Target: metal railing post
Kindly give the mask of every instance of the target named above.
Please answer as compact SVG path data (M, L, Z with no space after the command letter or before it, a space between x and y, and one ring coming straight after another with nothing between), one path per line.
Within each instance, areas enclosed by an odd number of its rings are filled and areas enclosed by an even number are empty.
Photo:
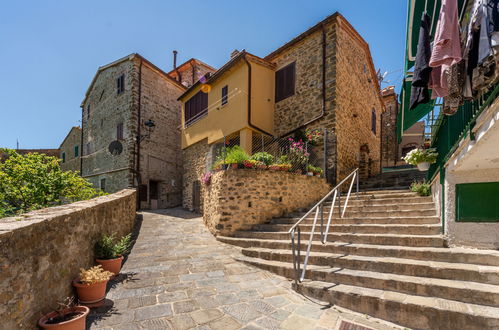
M356 196L358 200L359 198L359 172L357 169L356 176Z

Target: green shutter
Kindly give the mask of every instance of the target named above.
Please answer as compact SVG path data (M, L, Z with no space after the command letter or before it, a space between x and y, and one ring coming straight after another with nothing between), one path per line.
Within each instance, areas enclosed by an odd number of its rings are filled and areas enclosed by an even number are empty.
M65 163L66 157L65 156L65 152L63 152L62 155L62 163Z
M499 222L499 182L489 182L487 183L478 183L456 184L456 222Z
M74 149L74 157L78 157L79 155L79 146L75 146Z

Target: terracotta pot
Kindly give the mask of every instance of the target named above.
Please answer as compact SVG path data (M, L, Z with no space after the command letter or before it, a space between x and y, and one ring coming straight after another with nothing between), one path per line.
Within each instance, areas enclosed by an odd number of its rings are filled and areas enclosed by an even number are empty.
M232 169L237 169L238 168L238 164L236 163L232 163L231 166Z
M123 258L123 256L120 256L120 257L112 259L96 259L96 262L102 266L102 268L106 271L112 272L115 276L118 275L121 269Z
M72 284L76 289L79 301L83 304L93 304L101 301L105 298L106 294L106 286L108 281L105 281L92 284L89 285L79 282L79 279L75 279Z
M68 321L63 322L56 324L47 324L46 322L50 319L57 316L59 313L54 311L45 315L38 320L38 325L44 329L65 330L86 330L86 318L89 312L89 308L84 306L77 306L73 309L66 309L61 312L65 315L73 311L81 312L82 314L75 318Z

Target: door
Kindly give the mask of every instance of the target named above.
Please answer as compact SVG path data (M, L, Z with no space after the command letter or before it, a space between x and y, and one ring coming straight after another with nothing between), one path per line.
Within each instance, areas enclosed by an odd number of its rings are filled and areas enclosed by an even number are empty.
M200 210L201 188L199 179L193 182L192 201L193 211L199 214Z
M157 209L158 207L158 181L151 181L153 180L149 181L149 188L150 208L152 209Z

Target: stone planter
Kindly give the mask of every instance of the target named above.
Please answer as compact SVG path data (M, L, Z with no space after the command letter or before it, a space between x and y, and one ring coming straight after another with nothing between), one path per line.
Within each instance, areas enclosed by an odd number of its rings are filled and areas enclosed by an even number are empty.
M107 271L111 272L115 275L114 276L118 275L121 269L123 258L123 256L120 256L120 257L112 259L96 259L96 262L101 265L104 270Z
M89 312L89 308L84 306L75 306L77 307L65 309L61 312L57 312L55 311L45 315L39 319L38 324L41 328L45 329L62 330L86 330L86 318ZM67 315L74 312L81 314L72 319L58 323L51 323L50 320L55 318L60 315Z
M417 167L419 171L427 171L429 169L430 165L430 163L428 162L422 162L417 164Z

